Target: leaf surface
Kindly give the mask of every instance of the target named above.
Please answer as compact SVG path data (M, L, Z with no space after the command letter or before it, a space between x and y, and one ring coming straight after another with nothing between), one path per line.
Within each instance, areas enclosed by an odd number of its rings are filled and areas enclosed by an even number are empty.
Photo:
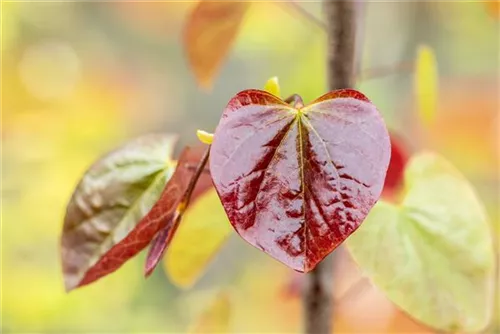
M177 136L153 134L138 138L126 144L101 158L89 168L77 186L67 206L61 241L62 249L62 264L66 289L70 290L79 285L86 273L102 255L131 231L137 223L152 207L159 197L167 181L173 173L173 168L170 162L172 152Z
M113 272L148 245L159 230L168 225L172 218L186 190L193 173L191 169L183 167L189 158L190 148L185 148L173 173L164 187L159 198L155 204L152 200L151 209L148 213L145 208L139 212L146 216L135 215L133 221L125 228L121 227L112 233L108 231L110 216L98 216L100 220L90 220L81 228L84 232L75 233L72 229L70 223L65 224L65 229L63 233L63 261L74 271L69 271L65 267L65 275L71 279L66 285L67 290L89 284L100 278ZM120 207L129 203L122 200L123 189L116 187L115 191L109 196L110 202ZM87 208L82 200L77 197L71 202L80 207L81 212ZM88 249L92 249L91 255L84 258L77 258ZM70 217L75 217L75 212L71 211ZM68 223L74 219L67 219ZM95 235L101 236L93 239ZM89 234L89 230L95 233ZM100 208L98 212L104 211Z
M209 88L212 84L213 78L221 66L233 43L236 37L245 14L250 6L250 2L236 1L223 1L217 2L205 0L200 0L188 18L185 28L183 39L184 46L189 63L193 71L200 86L204 88Z
M201 275L207 266L231 233L232 229L215 189L212 188L202 195L188 207L182 219L182 223L179 227L175 237L171 243L164 259L164 268L173 283L180 287L186 288L192 286Z
M360 225L381 194L390 156L389 135L382 119L374 105L364 95L354 90L346 89L328 93L302 108L296 109L269 93L259 90L247 90L239 93L228 103L214 135L210 158L210 168L213 182L231 223L243 239L290 267L301 272L310 271Z
M184 210L180 209L187 204L180 202L174 213L169 220L157 234L151 243L149 251L146 259L145 268L145 276L149 276L153 271L160 261L173 239L174 233L178 239L177 233L178 225L182 222L182 226L186 222ZM193 176L195 170L200 162L207 148L203 145L190 150L184 161L180 161L177 168L182 168L190 170ZM197 181L194 189L191 195L191 201L194 201L212 187L211 179L208 170L201 174ZM198 245L193 247L194 244L188 240L183 240L188 243L185 247L198 248ZM186 210L186 213L190 211L191 204ZM181 260L189 261L192 259L182 259ZM205 207L205 210L210 209ZM205 216L208 211L205 211Z
M484 208L466 179L445 159L435 154L424 152L411 157L405 172L406 194L400 206L381 201L372 209L365 222L347 241L348 248L356 261L377 286L398 306L420 322L439 330L457 332L479 331L488 324L490 316L494 270L494 257L491 232Z

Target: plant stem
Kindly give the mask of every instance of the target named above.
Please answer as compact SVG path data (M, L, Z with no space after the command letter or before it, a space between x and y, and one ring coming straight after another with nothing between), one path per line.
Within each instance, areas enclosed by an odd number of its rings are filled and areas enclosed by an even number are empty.
M312 14L306 10L299 4L297 3L293 0L289 0L283 3L285 8L286 9L290 9L296 12L308 21L315 25L321 29L325 31L327 27L326 24Z
M191 179L185 194L181 202L182 209L179 212L179 216L182 216L182 214L185 210L189 204L192 194L195 188L197 182L199 178L204 171L205 170L205 166L208 160L211 146L209 145L205 151L197 166ZM191 166L187 166L188 169Z
M355 37L356 24L355 19L355 2L348 0L325 0L323 9L327 20L327 68L328 88L332 90L344 88L351 88L353 84ZM332 292L334 275L334 253L326 258L311 272L307 276L304 295L305 333L310 334L332 334L333 302L333 296Z

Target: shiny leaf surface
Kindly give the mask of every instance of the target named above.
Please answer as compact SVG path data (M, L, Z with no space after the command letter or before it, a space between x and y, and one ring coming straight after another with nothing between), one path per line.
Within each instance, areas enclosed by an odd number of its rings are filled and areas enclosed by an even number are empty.
M390 156L389 135L382 119L374 105L362 94L354 90L346 89L328 93L300 109L296 109L269 93L259 90L247 90L239 93L228 103L215 133L210 156L210 168L214 184L231 223L237 232L249 243L290 267L301 272L310 271L360 225L381 194Z
M172 151L178 137L170 135L158 135L154 134L141 137L130 142L103 157L90 167L77 186L68 204L65 217L61 242L62 246L62 264L66 289L70 290L79 285L86 273L97 261L101 257L130 232L141 218L150 210L159 197L168 179L174 170L170 162Z
M187 209L182 219L182 223L179 227L175 237L172 241L166 254L164 262L164 268L173 283L180 287L186 288L191 286L201 275L207 266L231 233L232 229L215 189L211 188L192 203Z
M460 332L477 332L488 324L491 312L492 286L494 271L494 256L490 226L483 206L469 183L454 167L443 158L431 153L421 153L411 158L405 171L406 194L399 206L381 201L373 208L363 225L347 241L348 248L356 261L377 286L397 305L420 322L443 331Z
M181 221L184 226L185 220L184 214L190 211L190 206L186 207L187 203L180 201L174 213L169 220L157 234L151 243L146 260L145 267L145 276L149 276L153 271L163 257L164 253L167 249L172 241L175 233L177 239L177 230ZM195 170L203 157L207 148L204 146L199 146L190 150L189 153L184 160L179 162L177 168L182 168L191 171L193 176ZM207 192L208 189L212 188L211 180L208 170L201 173L197 181L194 189L190 197L191 201L196 201L197 198ZM193 247L193 243L190 243L189 240L183 240L188 242L187 247Z
M85 266L76 268L81 272L81 277L72 281L72 285L68 285L68 290L91 283L100 278L113 272L148 245L155 236L157 232L172 222L172 218L186 190L193 173L191 169L185 167L185 161L189 161L190 149L186 148L182 153L174 173L165 186L158 201L154 204L149 212L136 224L127 230L119 229L120 234L114 233L111 238L105 239L107 248L98 248L99 252L93 257L89 261L85 262ZM74 242L64 244L65 239L63 236L63 246L66 251L66 255L67 263L75 264L79 263L67 255L68 251L74 254L84 249L90 243L84 243L76 246ZM116 197L110 197L115 200Z
M231 47L236 37L242 21L250 3L239 1L227 1L217 2L200 0L187 19L183 39L184 46L189 63L193 71L200 86L208 89L212 84L213 79L223 62Z

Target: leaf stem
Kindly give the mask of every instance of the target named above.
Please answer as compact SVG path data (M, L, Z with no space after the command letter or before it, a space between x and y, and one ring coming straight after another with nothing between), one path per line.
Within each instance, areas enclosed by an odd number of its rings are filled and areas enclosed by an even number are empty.
M296 108L302 108L304 105L303 100L301 96L297 94L293 94L283 101L291 105Z
M283 4L285 9L289 9L294 11L301 16L324 31L328 30L327 29L327 25L322 21L306 10L299 4L297 3L293 0L289 0L279 4Z
M204 172L206 163L207 163L209 157L211 144L209 145L205 151L200 161L196 167L194 174L191 179L186 192L184 195L180 205L183 207L179 211L179 217L184 212L189 204L192 194L195 188L197 182L202 173Z

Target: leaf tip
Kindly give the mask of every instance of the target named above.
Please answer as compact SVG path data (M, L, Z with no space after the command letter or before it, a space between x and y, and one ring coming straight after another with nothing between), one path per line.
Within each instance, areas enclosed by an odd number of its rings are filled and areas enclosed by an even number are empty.
M264 87L264 90L273 95L277 97L281 97L280 94L280 88L279 81L277 76L274 76L267 80L267 81Z

